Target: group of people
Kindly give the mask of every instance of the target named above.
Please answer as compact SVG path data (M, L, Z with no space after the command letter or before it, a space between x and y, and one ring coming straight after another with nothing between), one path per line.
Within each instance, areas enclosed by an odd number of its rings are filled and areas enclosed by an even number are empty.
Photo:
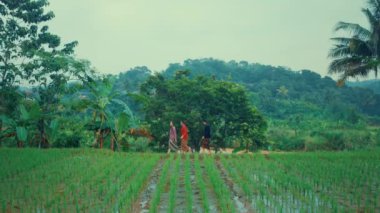
M180 137L181 141L180 147L178 147L177 138L177 132L175 127L172 121L170 121L169 139L168 150L168 154L172 151L176 152L179 151L184 153L187 152L193 152L194 150L188 146L189 133L188 129L186 125L183 121L180 122L181 126L181 127L180 131L181 135ZM207 121L203 121L204 129L204 133L201 140L201 151L204 150L208 150L209 153L211 153L210 146L211 133L211 129L209 124Z

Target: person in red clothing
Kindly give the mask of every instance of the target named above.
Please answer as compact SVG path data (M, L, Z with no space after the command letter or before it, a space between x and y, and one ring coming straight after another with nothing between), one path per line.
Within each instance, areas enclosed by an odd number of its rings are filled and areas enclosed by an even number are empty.
M188 152L189 150L189 148L187 144L188 142L188 129L184 122L182 120L181 123L181 148L182 152Z

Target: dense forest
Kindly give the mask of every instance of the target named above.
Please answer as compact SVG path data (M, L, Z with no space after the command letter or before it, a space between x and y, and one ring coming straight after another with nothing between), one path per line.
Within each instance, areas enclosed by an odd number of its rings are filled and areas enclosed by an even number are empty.
M368 80L364 81L359 81L351 82L347 82L347 86L363 88L365 88L373 90L376 94L380 94L380 81L378 80Z
M170 64L167 69L160 73L164 79L175 79L179 72L188 71L189 78L196 79L203 76L225 82L233 82L243 86L246 91L252 104L262 113L269 124L267 135L267 146L282 149L352 149L374 145L378 140L379 132L369 130L378 125L380 112L378 107L380 103L380 95L376 93L374 89L354 86L359 83L350 83L346 86L338 87L336 81L329 77L322 77L318 74L309 70L294 71L284 67L276 67L254 63L230 61L230 62L210 58L206 59L187 60L182 63ZM138 85L143 83L154 73L146 67L137 67L118 75L117 87L126 89L131 94L139 93ZM126 97L126 101L132 106L135 113L139 114L139 109L136 102ZM135 82L132 87L127 85L133 85L129 82ZM124 87L122 82L128 82ZM374 85L380 82L374 81Z
M181 64L170 64L166 70L156 73L143 66L134 68L118 75L99 76L95 74L83 83L77 80L66 82L59 91L53 89L53 82L43 91L43 87L27 86L17 87L12 94L18 102L4 102L2 120L3 126L7 127L2 133L2 145L11 146L73 147L85 146L112 147L112 149L141 151L148 150L166 150L168 133L167 128L169 121L174 120L177 124L181 120L188 120L192 134L191 143L195 148L199 147L202 128L201 121L208 118L212 123L215 137L212 141L216 146L253 149L262 148L289 150L299 149L306 150L326 149L332 150L355 149L376 146L380 134L376 128L380 121L379 114L380 95L370 89L348 86L338 87L335 81L329 77L322 77L318 74L309 70L293 71L284 67L277 67L245 62L225 61L210 59L187 60ZM45 129L43 134L39 133L43 120ZM52 97L49 92L56 92ZM248 131L243 131L246 124ZM49 96L42 99L45 94Z

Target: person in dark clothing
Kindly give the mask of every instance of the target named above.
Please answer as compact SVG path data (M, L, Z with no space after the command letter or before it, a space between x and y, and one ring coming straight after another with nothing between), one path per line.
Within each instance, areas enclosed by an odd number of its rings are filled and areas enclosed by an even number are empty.
M211 130L210 126L207 121L203 121L204 127L204 133L202 138L201 147L201 151L207 149L209 153L210 154L211 154L210 145L211 134Z

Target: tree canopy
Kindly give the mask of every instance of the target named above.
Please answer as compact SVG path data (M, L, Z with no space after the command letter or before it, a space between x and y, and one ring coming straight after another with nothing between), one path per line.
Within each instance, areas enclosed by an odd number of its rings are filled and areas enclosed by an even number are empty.
M346 80L350 77L363 76L367 76L370 72L374 72L375 76L377 76L378 70L380 63L380 0L368 0L367 3L368 8L361 9L364 15L365 15L369 24L370 28L368 29L358 24L345 22L340 22L335 26L335 31L345 31L350 35L347 37L336 37L331 39L336 43L329 53L329 57L333 59L329 66L329 74L340 74L340 78L337 85L343 85Z
M242 146L249 147L259 147L265 145L265 132L267 125L264 118L252 104L251 104L245 89L239 85L231 82L221 81L203 77L191 79L186 76L187 72L177 72L175 79L167 79L160 74L152 76L141 86L141 99L144 104L145 120L149 125L153 135L162 146L166 146L167 142L169 126L169 122L172 121L179 127L179 122L184 120L190 131L190 142L194 148L199 148L199 141L202 135L203 128L202 121L206 120L212 125L213 137L215 143L221 143L226 142L231 144L235 142Z

